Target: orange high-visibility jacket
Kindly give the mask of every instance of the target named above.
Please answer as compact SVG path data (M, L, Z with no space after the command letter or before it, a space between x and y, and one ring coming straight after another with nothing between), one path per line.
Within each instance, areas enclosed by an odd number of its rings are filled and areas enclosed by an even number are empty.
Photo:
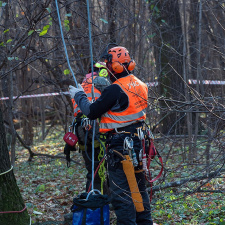
M104 114L102 115L100 123L100 132L105 133L112 130L116 128L119 128L127 126L137 121L142 121L146 119L146 113L145 111L148 105L147 103L148 97L148 90L147 85L140 80L132 74L125 77L123 77L117 80L113 83L119 85L123 91L127 94L129 103L128 102L128 107L124 110L120 112L113 112L113 108Z
M87 97L90 102L92 101L92 79L91 77L86 79L82 82L81 86L83 87L85 94L86 92ZM75 118L80 111L81 113L81 111L74 99L72 99L73 106L74 110L74 116ZM100 97L101 93L98 89L94 87L94 92L95 100ZM95 76L92 78L94 79L97 77Z

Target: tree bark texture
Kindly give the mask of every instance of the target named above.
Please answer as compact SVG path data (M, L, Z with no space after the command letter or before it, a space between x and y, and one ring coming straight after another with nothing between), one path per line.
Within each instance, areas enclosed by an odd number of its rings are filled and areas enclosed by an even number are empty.
M153 40L155 45L154 49L154 53L156 62L156 70L159 72L158 77L159 85L158 89L159 95L167 98L171 98L179 100L184 100L184 91L183 83L181 78L182 70L182 56L175 53L178 52L182 52L181 38L182 34L182 29L181 18L180 18L178 1L160 1L158 5L157 5L160 11L156 11L153 7L151 12L156 14L155 18L159 17L155 21L157 29L154 30L156 34ZM168 107L174 107L168 102L160 101L161 113L160 111L161 118L163 118L161 130L165 134L174 134L176 131L176 123L182 123L176 118L180 118L184 115L180 113L168 113Z
M29 217L27 210L24 211L20 213L3 213L1 212L12 211L20 211L24 209L25 205L17 185L13 170L5 174L1 175L0 176L0 224L3 225L28 225L30 220ZM5 132L3 122L2 112L0 107L0 174L5 172L8 171L11 167L8 149L7 148Z

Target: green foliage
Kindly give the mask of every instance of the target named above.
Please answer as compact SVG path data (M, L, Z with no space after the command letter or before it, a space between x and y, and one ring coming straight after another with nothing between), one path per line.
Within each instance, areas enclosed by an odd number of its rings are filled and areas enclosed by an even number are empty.
M107 24L108 24L108 21L102 18L100 18L100 20Z
M50 8L46 8L46 10L50 13L51 13L51 9Z
M65 69L64 72L65 76L66 75L70 74L70 70L69 69Z
M219 224L224 221L225 217L225 208L223 205L223 194L194 194L187 197L183 198L182 194L173 194L172 195L173 191L166 192L168 193L163 193L163 197L159 192L158 198L153 206L153 211L152 216L157 222L161 224L166 224L163 222L167 221L167 224L203 224L207 225L214 224Z
M45 36L43 35L47 34L48 30L50 27L50 25L45 25L39 35L40 36Z
M151 4L150 8L152 12L152 15L156 18L160 16L160 11L156 4Z
M86 176L86 171L81 153L77 152L71 152L71 158L82 164L82 165L71 163L71 167L67 169L66 161L62 159L54 159L42 157L35 157L31 163L27 163L28 151L18 146L18 159L14 170L20 190L27 205L28 210L34 222L38 221L57 220L55 219L60 213L62 220L65 213L69 213L73 198L77 195L85 190ZM184 198L184 192L189 191L189 186L184 186L168 189L155 192L151 203L152 213L152 217L155 222L162 225L168 224L169 225L179 224L188 225L203 224L205 225L224 224L225 215L224 194L212 193L195 193ZM47 137L44 141L40 142L37 138L32 149L35 153L50 154L50 155L63 156L63 152L64 142L62 141L64 133L61 129L54 129ZM182 177L192 177L192 171L187 164L179 165L179 172L176 168L176 162L174 158L168 160L165 165L167 172L166 181L161 183L162 186L171 181L178 180ZM201 189L208 188L224 188L224 178L214 179ZM153 168L152 175L157 174L159 166L155 159L151 164ZM199 139L198 145L203 147L199 148L200 154L206 150L202 145L203 139ZM179 153L180 149L179 145L173 147L174 154ZM170 146L165 146L167 152Z
M28 36L30 36L34 31L35 30L31 30L28 32Z
M152 34L147 36L148 38L152 38L156 36L156 33L154 33Z
M70 30L69 21L67 18L65 21L64 19L64 24L66 31L69 31Z
M44 192L45 190L45 185L43 184L40 185L39 184L35 190L35 194L37 192Z

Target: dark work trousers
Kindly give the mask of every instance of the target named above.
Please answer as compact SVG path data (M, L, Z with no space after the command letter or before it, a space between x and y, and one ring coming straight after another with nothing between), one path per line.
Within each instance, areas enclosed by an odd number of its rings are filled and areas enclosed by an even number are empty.
M90 161L92 158L92 147L91 145L87 145L87 154L86 154L84 150L82 151L82 155L84 159L85 163L85 166L87 170L87 174L86 176L87 180L86 185L86 191L88 191L89 187L92 182L92 161ZM101 191L101 180L97 172L94 179L94 189L99 189L97 190ZM99 148L95 148L95 155L94 160L95 158L94 169L94 173L99 163L98 157L100 150ZM88 157L87 155L88 154Z
M153 223L151 217L151 213L149 197L146 188L145 181L146 183L145 177L143 172L135 173L136 178L139 189L142 196L144 208L144 212L137 212L133 203L130 190L127 179L122 166L121 162L121 158L113 153L112 150L116 150L123 154L123 143L126 136L131 136L128 134L113 134L109 140L108 161L109 184L111 193L112 204L116 214L117 218L117 225L152 225ZM138 157L141 147L141 143L138 137L133 136L134 146L135 151ZM131 126L131 131L134 131L132 129L135 125Z

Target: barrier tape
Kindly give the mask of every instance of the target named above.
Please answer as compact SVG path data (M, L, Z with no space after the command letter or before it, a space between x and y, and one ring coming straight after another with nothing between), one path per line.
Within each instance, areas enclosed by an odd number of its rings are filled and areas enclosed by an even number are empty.
M211 80L203 80L202 82L203 84L207 84L208 86L208 84L219 85L225 85L225 81ZM195 84L199 83L200 85L200 80L195 80L189 79L188 82L190 84Z
M215 85L225 85L225 81L213 80L203 80L202 83L208 85L210 84ZM188 84L195 84L199 83L200 85L200 81L199 80L189 79L188 82ZM155 86L158 86L158 82L149 82L145 84L148 84L146 85L151 87Z
M146 85L151 87L156 86L158 86L158 82L149 82L147 83L146 84Z
M13 99L20 98L27 98L40 97L53 96L64 95L62 94L67 95L70 93L68 92L60 92L58 93L52 93L38 94L29 95L19 96L13 96ZM10 98L8 97L4 97L0 98L0 100L7 100Z
M213 80L203 80L202 83L208 85L210 84L215 85L225 85L225 81ZM200 80L196 80L190 79L188 80L188 84L195 84L199 83L200 85ZM158 82L150 82L146 83L147 85L148 86L152 86L150 87L154 86L158 86Z
M58 93L54 93L38 94L29 95L19 96L13 96L13 99L19 98L23 99L21 98L28 98L39 97L54 96L63 95L67 95L70 93L68 92L60 92ZM215 85L225 85L225 81L213 80L203 80L202 83L208 85L210 84ZM159 83L157 82L148 82L145 84L149 87L153 87L158 86ZM188 82L188 84L197 84L197 81L200 85L200 81L198 80L189 79ZM7 100L10 98L8 97L4 97L0 98L0 100Z

